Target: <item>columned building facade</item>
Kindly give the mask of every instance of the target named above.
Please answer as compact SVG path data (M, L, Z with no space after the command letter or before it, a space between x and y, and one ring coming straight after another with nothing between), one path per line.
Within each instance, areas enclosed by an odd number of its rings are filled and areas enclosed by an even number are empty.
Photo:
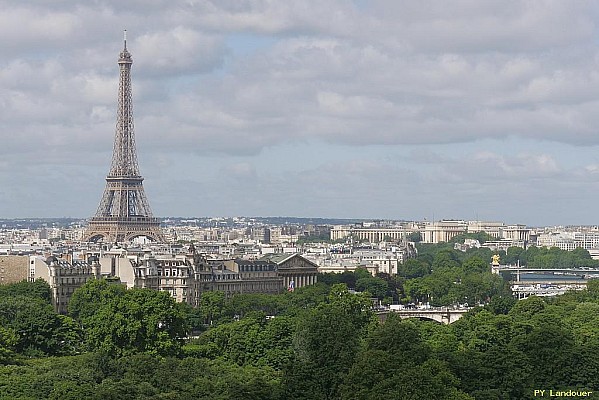
M426 225L423 232L421 234L423 243L434 243L447 242L456 236L467 232L468 227L466 222L462 220L441 220Z
M317 281L318 269L317 265L298 254L274 253L276 254L268 254L262 257L260 260L276 263L278 276L282 278L282 286L288 290L292 290L306 286L315 284Z
M376 243L388 240L399 241L403 240L406 235L406 230L403 228L369 228L347 227L340 227L338 226L331 229L330 234L331 240L338 240L353 236L357 239L369 241L371 243Z

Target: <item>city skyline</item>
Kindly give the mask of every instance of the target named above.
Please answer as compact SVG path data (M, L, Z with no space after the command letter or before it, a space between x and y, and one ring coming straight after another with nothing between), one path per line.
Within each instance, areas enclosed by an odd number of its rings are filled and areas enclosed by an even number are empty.
M3 37L0 76L0 218L69 216L86 219L94 214L110 161L115 128L117 78L114 73L114 58L122 44L122 29L128 29L128 43L135 61L133 96L139 164L145 178L144 185L155 215L233 216L237 215L424 220L442 219L493 220L531 225L599 225L599 211L592 209L599 190L598 124L599 92L599 5L593 3L531 2L400 3L389 1L307 1L296 4L263 2L157 1L150 4L103 1L83 5L67 0L54 4L6 1L0 27Z

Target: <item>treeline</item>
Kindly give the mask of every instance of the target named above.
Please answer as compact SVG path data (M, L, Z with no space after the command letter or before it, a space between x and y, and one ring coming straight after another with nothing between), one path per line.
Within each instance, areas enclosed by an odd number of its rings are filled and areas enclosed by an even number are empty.
M402 264L399 277L373 276L362 270L318 277L321 283L278 295L246 294L227 297L222 292L205 292L197 309L174 301L167 293L144 289L125 290L122 286L105 280L90 281L74 293L67 315L57 315L51 306L49 285L42 281L0 286L0 399L408 399L532 399L534 389L599 391L599 282L591 281L588 289L552 299L530 298L516 303L499 277L490 274L489 261L492 254L484 248L461 252L442 245L420 247L418 258ZM436 304L457 300L483 304L452 325L441 325L431 321L402 320L392 313L383 324L372 308L372 296L405 302L426 301Z
M564 268L587 267L599 267L599 261L592 259L588 251L582 248L577 248L571 251L566 251L555 247L549 248L544 247L540 248L532 246L526 249L515 247L510 247L505 255L501 258L502 263L515 265L519 263L521 265L533 268Z
M587 267L599 267L599 260L593 260L588 251L580 247L570 251L562 250L556 247L537 247L529 244L526 249L519 247L509 247L507 251L492 251L486 248L470 249L466 253L478 253L486 257L492 254L499 254L501 258L501 263L506 264L526 266L533 268L564 268ZM441 248L448 250L453 249L454 243L463 243L465 239L477 239L481 244L487 241L494 241L496 239L483 232L472 234L461 234L456 236L448 243L444 243L433 245L419 244L418 248L427 252L429 248L435 251Z
M89 322L91 308L78 306L79 316L69 316L80 328L82 348L67 347L71 355L52 354L52 345L37 349L38 353L24 352L4 341L4 351L13 351L12 356L3 358L4 366L0 368L0 398L9 399L387 399L532 399L534 389L599 391L599 283L592 281L589 289L552 299L531 298L517 302L509 297L494 297L486 307L478 307L453 325L442 325L430 321L402 320L393 314L382 324L372 310L369 297L349 292L345 284L321 285L278 296L256 295L233 296L216 308L208 328L196 338L186 339L157 334L149 343L144 332L144 321L151 321L159 329L163 320L145 316L154 312L152 307L133 305L144 304L144 296L122 297L112 305L114 324ZM162 314L163 318L179 319L189 329L188 317L172 302L172 315ZM281 298L285 299L274 317L263 312ZM64 328L49 329L57 338L64 334ZM94 330L107 328L100 343ZM105 284L96 283L84 289L89 293ZM16 329L3 319L3 330ZM106 303L113 294L101 293ZM125 301L132 302L129 306L116 306ZM101 291L120 291L106 286ZM158 305L157 315L164 310Z
M506 281L499 276L490 274L490 264L493 254L499 254L502 264L517 264L533 268L554 268L599 267L599 261L592 259L588 251L581 248L569 252L555 248L547 248L529 247L525 249L511 246L506 252L502 251L496 252L486 248L472 248L465 251L454 250L452 242L441 244L417 244L418 256L402 264L395 279L396 285L401 290L393 300L415 302L427 302L433 305L467 304L472 305L485 303L495 296L509 296L510 291Z
M384 304L411 303L427 303L433 306L444 306L460 304L474 305L487 302L494 296L510 296L509 287L501 276L490 274L490 263L493 252L485 248L469 250L465 252L456 250L449 244L445 243L438 245L418 244L418 257L400 264L397 275L381 274L373 276L364 269L338 274L325 274L320 276L319 280L329 285L343 283L351 288L377 298Z

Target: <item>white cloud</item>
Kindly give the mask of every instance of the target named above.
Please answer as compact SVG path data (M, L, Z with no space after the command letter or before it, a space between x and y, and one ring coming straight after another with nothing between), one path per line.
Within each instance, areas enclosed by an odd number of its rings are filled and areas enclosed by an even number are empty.
M222 40L214 36L206 35L192 29L181 26L177 26L171 30L146 33L136 38L134 43L129 46L135 54L135 59L141 60L136 68L144 71L142 75L153 74L159 74L162 79L170 75L185 74L197 74L209 72L223 63L224 51Z
M11 160L1 171L20 177L19 162L32 165L42 159L62 172L65 164L95 169L100 177L107 171L114 132L118 73L117 58L122 46L122 29L129 30L128 48L132 52L135 124L140 154L142 173L156 174L162 185L168 185L167 171L177 175L176 166L195 172L202 157L214 158L214 170L200 181L227 198L246 198L254 211L294 214L294 206L319 215L337 210L323 206L338 196L345 199L339 214L372 215L386 207L400 214L403 208L392 203L408 190L425 199L417 203L430 210L450 195L445 211L459 210L458 203L470 203L467 193L494 204L491 181L500 180L507 188L539 196L550 191L550 185L579 185L578 193L587 193L592 187L597 160L580 161L541 151L536 143L560 143L585 149L598 144L599 53L596 41L599 6L591 2L533 1L467 1L441 2L351 1L347 0L287 2L260 0L156 0L76 2L69 0L47 2L6 0L0 18L1 51L4 56L0 63L0 155ZM297 176L283 176L283 162L265 173L259 158L278 148L297 145L306 153L296 161ZM402 151L425 145L427 150L411 158L419 167L410 168L385 160L357 159L360 151L378 146ZM68 186L69 175L42 170L36 187ZM509 138L527 144L512 153L484 149L480 143L503 142ZM317 147L337 152L336 162L312 159ZM177 215L176 204L160 194L161 213ZM18 205L16 194L5 194L5 214ZM463 160L450 153L464 144L471 148ZM228 200L231 209L243 213L244 201ZM318 189L313 201L305 200L306 188ZM371 213L359 209L374 196ZM268 199L284 198L285 202L261 201L261 190ZM351 153L354 159L339 161L343 152ZM251 195L245 182L260 190ZM88 182L87 191L104 183ZM302 165L303 158L312 160L310 166ZM182 166L176 160L182 158L190 164ZM386 195L372 195L383 187ZM187 189L199 196L200 189Z

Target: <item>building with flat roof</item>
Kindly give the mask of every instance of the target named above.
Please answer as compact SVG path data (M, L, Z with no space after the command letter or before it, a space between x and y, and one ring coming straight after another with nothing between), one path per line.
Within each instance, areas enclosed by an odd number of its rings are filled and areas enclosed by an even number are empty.
M337 226L330 230L330 236L331 240L340 240L352 236L357 239L362 240L366 240L372 243L376 243L386 241L400 241L404 239L406 235L406 231L403 227L389 228L375 228L359 227Z
M442 220L426 224L422 233L422 243L434 243L447 242L460 234L484 232L498 240L505 239L520 242L525 242L530 240L531 230L524 225L506 225L501 222L467 221L458 220Z
M422 243L433 243L448 242L456 236L462 234L467 233L468 229L468 224L462 220L442 220L426 224L423 231L421 233L422 239Z

